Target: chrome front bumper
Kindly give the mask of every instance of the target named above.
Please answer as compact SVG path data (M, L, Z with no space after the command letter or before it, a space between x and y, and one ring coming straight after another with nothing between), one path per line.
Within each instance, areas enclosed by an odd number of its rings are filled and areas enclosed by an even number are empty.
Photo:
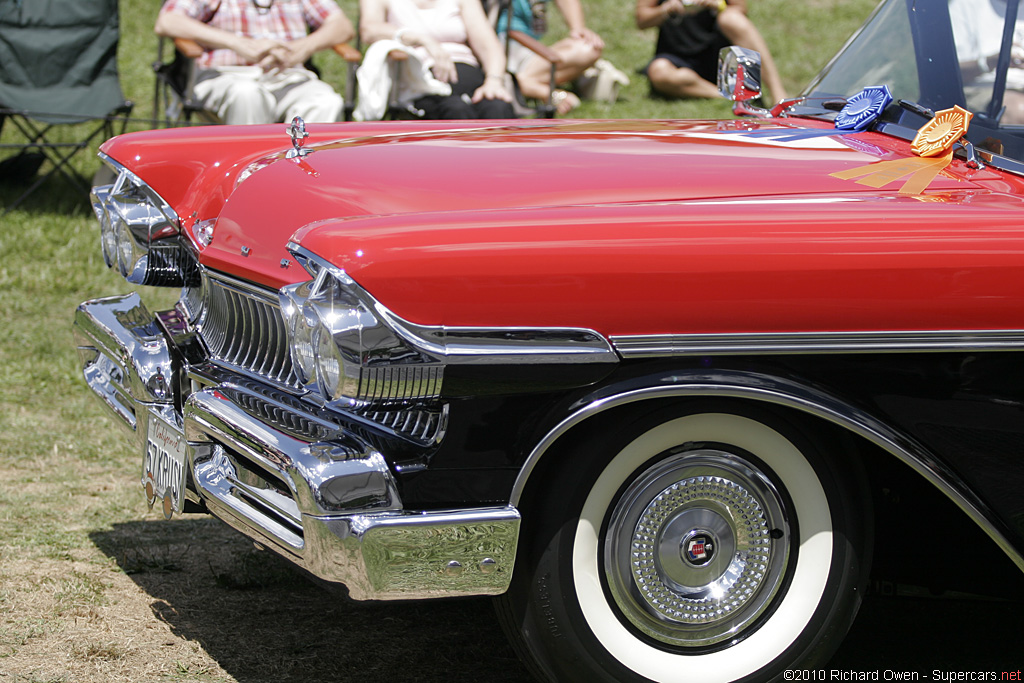
M132 434L138 453L143 453L145 416L152 411L182 430L187 440L188 498L255 541L274 550L323 580L345 584L354 600L377 600L500 594L508 588L514 564L521 516L513 506L436 511L410 511L403 508L396 481L383 455L338 424L327 422L308 412L295 399L243 378L194 391L177 410L174 392L181 374L190 372L137 294L87 301L76 310L74 331L86 383Z

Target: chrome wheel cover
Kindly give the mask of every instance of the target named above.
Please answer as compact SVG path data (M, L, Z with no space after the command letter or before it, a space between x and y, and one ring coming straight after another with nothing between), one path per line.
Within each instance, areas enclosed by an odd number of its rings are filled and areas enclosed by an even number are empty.
M621 615L644 634L666 645L691 648L712 646L738 636L768 609L785 580L791 536L783 499L767 475L746 459L720 450L701 449L668 456L642 473L626 488L609 517L604 536L604 565L608 588Z

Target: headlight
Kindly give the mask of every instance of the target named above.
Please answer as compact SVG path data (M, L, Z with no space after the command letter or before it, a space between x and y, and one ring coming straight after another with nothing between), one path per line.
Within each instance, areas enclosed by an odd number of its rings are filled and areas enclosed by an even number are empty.
M290 335L290 353L301 382L307 384L314 381L316 368L315 353L313 345L317 320L309 321L300 307L290 319L288 328Z
M136 257L136 249L128 226L126 222L118 216L115 225L115 237L118 269L121 275L130 281L130 277L141 259L145 259L145 253Z
M115 229L111 221L111 217L107 207L111 186L100 186L93 188L91 195L91 204L100 226L101 244L103 259L108 268L112 268L116 263L116 239Z
M316 357L318 382L322 393L332 399L341 398L342 377L344 362L341 357L340 352L332 337L326 328L322 328L317 335Z
M319 271L315 280L283 288L280 293L280 308L285 319L292 359L301 383L308 389L316 392L329 402L341 401L349 405L426 399L440 396L443 365L435 359L411 348L373 312L371 299L342 272L325 268Z
M194 273L187 265L194 260L180 252L187 248L179 238L178 218L170 206L140 179L128 170L118 167L119 175L113 184L93 188L91 199L94 211L100 224L101 243L105 262L110 267L116 265L123 277L133 284L164 286L183 286ZM152 253L154 246L159 246L160 254L154 258ZM116 166L115 162L107 158L108 165Z

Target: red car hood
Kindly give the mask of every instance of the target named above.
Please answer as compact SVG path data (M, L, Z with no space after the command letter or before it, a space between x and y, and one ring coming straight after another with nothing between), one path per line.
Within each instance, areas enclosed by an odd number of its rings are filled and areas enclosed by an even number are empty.
M415 323L459 325L574 325L617 335L681 330L666 308L686 310L687 328L703 332L749 329L752 316L763 331L803 330L824 324L830 329L906 328L906 311L892 313L893 321L860 320L896 287L909 287L920 300L916 329L941 328L960 313L927 282L963 262L962 249L989 236L1000 241L987 247L1018 257L1017 228L1022 205L1006 192L1023 188L997 172L970 170L957 159L919 195L900 196L901 181L876 188L831 174L909 155L907 142L872 133L842 136L791 135L803 122L578 122L487 124L380 124L310 127L309 155L286 160L291 143L279 127L250 129L242 142L220 127L217 147L201 153L226 157L219 167L194 176L184 192L141 156L133 168L192 222L217 217L216 237L202 255L205 265L273 286L307 278L283 248L293 233L303 246L344 268L383 303ZM950 258L915 282L895 282L907 265L892 260L893 253L923 252ZM754 294L761 300L739 321L730 307ZM841 298L875 285L867 277L882 277L887 284L844 305ZM978 324L999 328L1007 322L994 314ZM961 308L977 307L973 297L987 291L966 293ZM985 271L988 284L1008 274ZM177 147L197 153L198 144Z

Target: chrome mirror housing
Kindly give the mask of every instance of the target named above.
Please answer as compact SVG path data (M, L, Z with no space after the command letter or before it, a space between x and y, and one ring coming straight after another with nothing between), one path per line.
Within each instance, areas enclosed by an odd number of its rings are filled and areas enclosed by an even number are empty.
M722 96L734 102L733 113L738 116L752 116L765 119L771 115L768 110L749 104L752 100L761 96L761 58L759 52L738 46L732 46L721 49L719 58L718 87Z

